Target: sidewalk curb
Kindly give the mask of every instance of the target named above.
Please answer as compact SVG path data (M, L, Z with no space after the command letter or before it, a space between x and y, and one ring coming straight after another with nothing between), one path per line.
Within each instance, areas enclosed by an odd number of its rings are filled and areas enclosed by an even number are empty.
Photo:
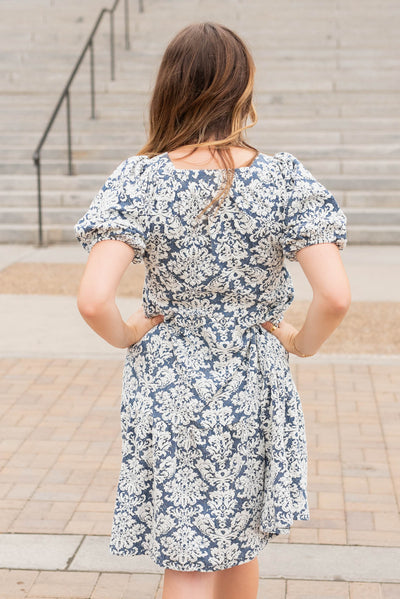
M269 578L301 580L394 583L400 582L400 548L375 546L310 544L304 543L285 543L271 541L259 555L260 571L260 578ZM118 573L128 573L163 574L163 568L157 566L150 557L142 555L121 557L113 555L109 552L109 536L95 535L39 534L10 533L0 535L0 558L1 568L22 570Z

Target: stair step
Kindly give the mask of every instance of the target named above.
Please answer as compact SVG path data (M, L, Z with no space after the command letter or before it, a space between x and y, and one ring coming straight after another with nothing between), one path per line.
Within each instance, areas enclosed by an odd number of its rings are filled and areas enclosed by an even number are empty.
M362 175L372 177L400 176L400 161L394 159L378 160L374 159L356 160L339 160L333 159L308 159L306 166L316 177L325 177L329 175L346 176L355 176ZM119 162L134 154L127 151L119 156L108 148L103 154L99 150L93 155L89 152L77 150L73 153L73 170L75 175L97 173L106 175L112 172ZM15 157L11 161L10 156L0 162L0 174L14 174L34 172L34 165L32 159L22 152L15 151L15 154L21 153L21 157ZM66 150L59 150L50 153L51 157L42 157L42 174L68 174Z
M328 175L320 178L321 182L330 190L341 190L346 191L363 190L367 191L376 190L400 190L400 177L390 176L375 176L365 175L361 177L350 175L338 175L332 176Z
M47 208L68 207L72 207L84 209L88 207L98 188L94 188L91 190L81 191L79 190L75 191L55 190L51 191L47 190L43 190L42 195L42 205L44 212ZM28 191L12 190L10 191L0 191L0 208L12 208L10 207L23 208L28 207L32 208L37 206L37 190Z
M400 226L400 208L365 208L347 207L343 209L347 217L348 226L352 227L357 226L369 226L373 227L375 225L382 226L380 225L391 226Z
M317 110L325 105L340 107L344 110L357 103L356 109L369 107L375 111L371 115L372 121L383 120L391 118L398 122L399 116L398 110L392 116L386 112L382 113L377 111L377 106L398 107L398 96L396 92L378 90L367 93L351 91L345 92L316 92L312 104ZM61 91L53 88L47 92L36 90L35 95L22 91L17 95L12 95L12 105L8 94L0 95L0 108L5 111L12 110L19 108L23 111L29 108L34 111L46 109L50 110L54 107ZM291 91L270 92L266 91L262 92L258 90L255 94L257 101L257 107L262 109L259 115L260 118L265 116L264 111L270 105L278 105L282 108L290 105L300 109L311 105L309 95L301 92ZM134 92L136 98L137 91L132 82L119 92L115 90L113 94L104 93L96 87L96 97L100 106L109 108L120 105L124 105L134 111L138 109L136 103L127 102ZM74 106L81 109L87 106L90 97L86 79L78 93L74 94L75 87L71 89L71 99ZM352 117L344 115L344 118L366 118L361 114L355 112ZM148 93L143 94L144 101L148 101ZM297 118L302 116L294 114L292 118ZM136 75L136 70L131 73Z
M368 227L364 226L352 226L348 228L348 244L389 245L400 245L400 226L381 226ZM0 224L0 243L7 243L38 244L38 229L37 225L30 224L20 225L10 225ZM45 244L50 243L77 242L74 232L73 227L69 226L53 224L43 226L43 241Z
M348 226L348 240L349 244L385 245L395 244L396 245L400 245L400 226L380 225L375 226L357 225Z
M42 204L44 208L61 206L72 207L87 207L92 199L104 182L105 176L96 181L86 182L86 186L82 185L70 190L66 189L66 185L60 184L57 189L50 189L46 182L47 178L44 178L44 187L42 191ZM335 191L334 196L338 203L349 213L351 209L356 208L363 212L371 208L381 209L390 208L400 208L400 190L391 192L389 191L378 191L374 192L360 191L347 191L345 192ZM0 189L0 206L36 206L37 200L37 191L35 185L30 184L26 190L18 189ZM68 177L68 182L72 179Z
M363 12L349 3L339 2L333 13L329 3L307 0L290 6L291 19L262 0L245 3L241 0L187 2L183 0L145 0L145 12L139 15L136 3L130 3L131 51L124 50L123 3L115 13L116 81L110 81L109 31L107 17L95 40L96 120L90 119L89 72L87 58L71 90L73 162L75 177L67 176L65 105L61 110L42 152L44 233L48 241L74 240L72 226L87 208L95 194L115 167L126 158L137 153L144 143L150 93L165 44L179 28L194 20L221 19L249 41L257 65L255 99L259 120L256 127L248 132L248 141L268 155L287 150L297 157L334 195L347 214L349 242L370 243L399 243L400 175L400 117L398 105L400 55L398 31L391 25L400 13L399 0L386 0L384 12L378 0L366 0L367 10ZM7 8L0 23L4 50L0 50L0 76L3 82L0 97L0 128L3 143L0 152L0 239L14 240L19 233L29 243L36 237L36 174L31 157L99 9L99 0L71 1L22 0L18 3L4 0ZM18 27L9 26L18 18Z
M361 176L349 174L325 174L320 173L318 177L322 184L334 193L334 189L338 191L359 190L371 191L386 190L400 190L400 176L372 175L365 175ZM115 160L105 160L103 161L92 161L88 162L78 161L74 162L74 174L81 176L87 176L94 175L105 180L107 176L118 166ZM8 175L8 183L12 180L11 174L16 175L34 175L34 166L32 162L28 161L20 161L13 163L4 163L0 164L0 175ZM65 161L44 162L42 168L48 177L49 189L55 189L53 182L57 183L57 176L64 176L68 179L67 170L67 166ZM17 177L13 185L18 185L19 177ZM73 180L76 177L68 177ZM4 180L2 176L0 180Z
M49 175L43 178L43 191L50 190L72 191L97 190L104 184L106 176L84 174L79 176ZM18 176L10 175L0 175L0 186L3 192L8 191L16 191L20 190L33 192L36 188L37 182L36 175L24 174Z
M316 163L326 161L332 162L336 161L343 164L359 162L366 162L371 166L373 162L395 164L399 162L400 156L400 143L388 144L375 144L370 146L360 145L341 144L323 145L307 145L303 140L303 144L289 145L279 144L266 146L266 139L259 147L266 153L270 155L280 151L289 151L308 165L311 160ZM74 143L72 155L74 160L87 159L109 159L113 160L116 156L124 158L133 155L134 147L124 139L114 146L110 144L108 138L95 146L85 143ZM22 160L31 161L33 152L33 145L28 144L21 134L21 145L14 144L0 149L0 159L7 160ZM65 138L63 143L54 144L54 141L46 143L41 154L43 160L66 159L67 153ZM139 133L136 145L144 144L145 136Z
M379 227L383 226L394 227L400 226L400 208L343 208L347 218L348 225L351 229L354 227ZM70 224L71 226L86 212L92 198L86 198L86 204L82 206L73 205L47 206L43 208L42 213L43 224ZM0 222L4 224L33 224L37 222L37 205L25 206L16 206L4 205L0 207Z
M0 224L0 243L33 244L37 244L39 239L38 229L37 225L8 225ZM77 242L73 229L71 227L51 225L51 226L43 226L43 243L47 244L69 242Z
M83 160L73 160L73 175L89 175L94 174L103 175L104 179L117 167L118 163L114 160L109 159L85 161ZM7 161L0 162L0 175L14 174L14 175L34 173L35 167L32 160L20 160L15 162ZM41 170L43 175L68 175L68 164L66 159L63 160L43 161L41 165Z
M367 208L376 207L400 207L400 190L396 191L382 190L384 191L376 191L372 192L368 191L350 191L342 192L342 198L338 198L342 206L351 207ZM338 197L337 193L334 197Z
M307 133L311 130L316 133L342 130L346 132L353 130L359 132L361 129L369 134L376 131L381 132L400 133L400 119L392 118L381 119L355 118L349 118L345 119L337 115L330 117L322 117L308 118L301 115L286 116L282 115L278 118L269 117L263 110L263 116L258 119L255 131L283 131L289 129L294 132L302 134L307 140ZM111 106L107 107L102 104L101 99L97 98L96 109L96 118L94 122L90 117L90 102L80 103L79 109L80 114L73 119L74 129L80 132L82 128L91 130L98 123L106 129L122 129L126 128L127 119L132 120L132 124L138 131L142 127L145 105L138 107L126 106L126 100L121 101L120 106L117 101ZM40 122L47 122L52 105L41 110L34 110L26 109L26 115L20 108L6 109L0 110L0 116L5 118L2 123L0 120L0 128L6 131L13 131L23 134L25 131L40 132ZM28 118L28 123L21 133L18 122L8 123L7 118ZM53 127L52 131L63 131L67 125L60 119Z
M82 217L88 206L83 208L77 207L48 207L42 211L42 221L44 225L53 225L72 226ZM36 207L0 207L0 222L5 225L14 225L19 227L21 225L35 225L38 221L38 212Z

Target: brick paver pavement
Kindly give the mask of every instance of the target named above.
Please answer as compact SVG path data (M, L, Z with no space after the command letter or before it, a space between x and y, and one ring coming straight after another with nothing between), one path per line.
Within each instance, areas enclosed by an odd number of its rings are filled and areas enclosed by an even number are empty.
M289 544L302 554L302 543L337 547L352 546L398 548L400 539L398 507L400 491L399 425L400 357L390 354L398 341L393 326L399 305L395 302L372 302L367 299L352 305L353 311L315 359L303 360L291 357L291 366L301 397L305 415L309 457L309 493L311 520L295 522L289 536L276 537L272 543ZM47 533L60 542L64 534L109 536L120 463L121 446L119 409L123 360L116 356L107 356L98 350L98 359L79 359L86 356L78 340L71 360L42 347L40 357L22 357L35 355L31 329L27 329L26 339L15 358L0 358L0 531L4 533ZM11 564L0 565L0 598L71 599L83 597L87 599L161 599L163 578L161 574L119 572L96 564L96 571L82 571L69 567L55 572L47 561L44 571L20 557ZM298 581L283 572L281 579L261 577L258 599L323 599L327 598L370 599L398 599L400 587L383 576L364 577L373 582L361 582L356 575L342 579L340 566L335 576L323 577L315 565L313 572ZM56 270L46 272L49 282L43 289L59 297L71 291L65 285L74 272L63 272L63 264L56 264ZM133 270L119 291L133 297L133 288L141 288L143 272ZM307 302L296 300L287 316L297 327L301 324ZM34 264L30 279L43 281L41 265ZM371 313L379 322L379 345L376 341ZM27 301L27 311L33 305L27 289L19 289ZM17 262L14 270L2 270L18 281ZM54 313L46 325L51 329L56 325ZM16 290L2 285L3 293ZM16 562L21 569L8 571ZM68 313L64 327L69 327L70 317ZM6 539L1 547L7 552ZM58 336L65 330L57 327Z
M1 381L0 457L2 469L0 490L1 528L3 532L36 532L109 535L120 462L120 430L119 407L123 363L118 360L25 359L0 359ZM296 522L288 537L277 538L275 542L400 546L400 525L398 507L400 493L399 474L400 466L398 424L399 419L400 373L397 365L300 362L292 362L292 369L303 403L309 454L309 497L312 514L311 520Z
M161 599L162 591L163 577L155 574L88 573L74 572L41 572L30 570L0 570L0 597L7 599L116 599ZM286 580L260 579L258 599L399 599L399 585L395 584L367 583L332 581Z
M121 360L70 360L25 358L0 360L1 403L0 436L0 461L2 468L0 488L0 524L2 532L98 534L109 535L120 463L120 428L119 409L122 369ZM297 359L291 366L302 400L305 417L309 456L309 492L311 520L295 522L288 537L278 537L272 542L400 547L400 525L398 513L400 456L397 430L400 412L400 372L397 364L373 364L345 362L321 363ZM158 574L130 574L85 572L18 570L0 570L0 599L26 598L65 598L110 599L119 598L161 599L162 576ZM307 599L311 598L393 599L398 597L399 585L393 584L332 581L260 579L259 599Z
M73 352L66 353L66 338L74 319L65 309L60 319L56 300L50 316L44 295L74 297L83 265L72 263L66 249L52 265L37 259L34 265L20 263L12 250L0 275L1 292L7 295L2 335L13 351L14 359L0 359L0 533L47 533L66 543L66 535L109 535L120 463L120 424L119 413L122 361L114 359L78 359L90 346L77 334ZM323 3L237 3L236 11L226 11L225 2L180 2L188 19L201 14L234 22L234 13L249 13L248 27L240 28L256 51L260 80L260 134L253 143L270 153L284 149L300 155L338 191L336 197L357 219L369 215L371 225L368 237L373 237L386 208L398 206L398 185L397 80L380 64L393 68L392 49L398 40L395 2L379 3L375 0L352 3L340 1L327 8ZM353 264L352 286L357 295L359 273L368 271L368 292L358 295L342 325L321 349L321 360L292 360L292 368L304 407L309 455L309 493L311 521L295 523L288 537L275 538L275 548L303 550L317 544L317 551L335 546L343 553L346 546L394 550L400 546L399 501L400 488L399 419L399 355L390 362L390 354L400 354L397 327L400 305L393 291L399 286L398 261L392 247L385 258L372 252ZM96 562L95 571L52 570L49 561L41 572L17 555L18 569L0 568L0 599L161 599L163 576L152 573L126 573L111 571ZM317 562L314 579L301 570L301 579L260 577L259 599L399 599L400 585L385 582L380 562L376 562L373 582L362 582L355 576L345 580L341 569L324 581ZM4 118L12 125L11 148L4 148L5 167L22 155L24 164L17 165L18 188L4 177L4 216L7 224L17 197L22 200L20 212L27 224L33 217L35 179L30 180L33 135L30 125L19 132L20 118L10 118L10 97L4 97ZM141 25L135 20L134 44L146 42L145 52L140 54L140 69L148 68L148 55L158 52L169 29L167 9L175 30L185 20L164 2L150 2ZM4 37L11 63L7 89L23 91L15 64L31 66L28 54L20 55L21 35L31 36L31 31L16 24ZM75 178L62 178L63 218L71 219L69 209L83 211L98 188L81 179L77 188L70 187ZM120 294L133 298L142 287L143 266L132 268L120 285ZM27 111L46 99L37 95L39 78L32 67L35 96L14 94L15 104ZM65 28L48 37L52 52L62 55L63 41L70 54ZM296 327L302 322L306 306L296 298L287 315ZM124 126L116 143L111 133L103 150L109 153L113 143L123 153L130 143ZM107 103L116 106L117 96L108 94L109 85L99 77L95 86L107 85L99 106L107 121ZM47 209L58 190L50 191L50 179L44 187L46 218L54 214ZM74 121L74 145L88 128L84 120ZM29 23L38 2L24 2L23 21ZM44 332L50 331L62 350L54 355ZM40 313L46 312L46 323L40 318L40 333L29 324ZM111 87L127 91L121 72ZM359 361L336 354L371 353ZM143 98L143 78L130 77ZM90 132L88 147L103 151ZM47 20L35 35L39 41L48 27ZM78 94L74 93L72 108L79 111ZM136 105L133 127L141 122ZM60 75L43 62L48 74ZM99 55L95 72L105 64ZM365 207L380 207L376 214ZM109 168L106 159L103 180ZM45 112L34 112L40 120Z
M353 314L327 343L317 359L302 360L291 357L291 367L301 396L305 417L309 456L309 495L311 520L295 522L289 536L276 537L272 543L282 543L307 544L396 548L400 546L400 528L398 507L400 491L399 437L398 433L400 382L399 356L389 356L398 338L393 333L397 303L364 301L353 305ZM52 535L109 535L120 463L121 446L119 409L123 361L115 356L96 359L58 359L45 352L45 358L21 357L35 354L29 349L30 331L18 357L0 359L0 531L6 533L48 533ZM161 599L163 577L159 574L139 572L131 573L109 571L96 563L96 571L53 571L50 565L40 572L20 558L18 570L0 569L0 599L28 598L37 599ZM261 577L258 599L398 599L400 587L381 576L372 577L373 582L360 582L355 575L344 581L340 567L330 580L295 580L282 573L283 579ZM70 291L60 278L62 264L56 264L58 271L46 272L53 287L43 288L60 296ZM297 300L290 309L290 319L297 326L301 325L306 303ZM142 277L126 278L127 288L119 291L134 296L133 289L141 287ZM380 346L376 341L371 313L379 322ZM33 280L43 271L34 264ZM382 355L357 355L358 351L386 354ZM76 346L77 357L81 350L78 342Z

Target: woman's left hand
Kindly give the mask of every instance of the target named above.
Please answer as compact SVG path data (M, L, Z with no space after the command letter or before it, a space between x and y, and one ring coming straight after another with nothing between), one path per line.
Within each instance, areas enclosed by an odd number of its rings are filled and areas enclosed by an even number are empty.
M277 327L274 328L273 322L267 321L261 324L261 326L277 338L288 352L296 355L301 356L297 350L294 344L294 339L298 332L298 330L284 319L282 319Z
M126 321L126 324L129 330L128 335L128 346L133 345L141 340L143 336L155 326L164 321L164 316L161 314L157 315L151 318L147 318L145 315L143 306L141 305L138 310L131 315Z

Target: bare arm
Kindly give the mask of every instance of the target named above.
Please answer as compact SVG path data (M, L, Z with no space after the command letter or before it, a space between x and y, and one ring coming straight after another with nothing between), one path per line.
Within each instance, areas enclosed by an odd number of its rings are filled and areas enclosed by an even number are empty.
M100 336L113 346L121 348L128 347L138 341L154 326L163 320L162 315L150 319L146 318L142 307L137 311L125 322L122 318L115 301L117 288L124 273L133 259L134 249L124 242L117 240L104 240L95 244L91 250L80 284L77 300L78 309L87 324Z
M271 323L265 327L280 340L287 350L298 355L313 355L340 324L349 308L351 301L351 294L349 281L343 265L338 247L333 243L322 243L308 246L301 249L297 254L297 258L313 290L313 298L311 302L303 325L299 331L284 319L280 322L279 326L275 331L271 331Z

